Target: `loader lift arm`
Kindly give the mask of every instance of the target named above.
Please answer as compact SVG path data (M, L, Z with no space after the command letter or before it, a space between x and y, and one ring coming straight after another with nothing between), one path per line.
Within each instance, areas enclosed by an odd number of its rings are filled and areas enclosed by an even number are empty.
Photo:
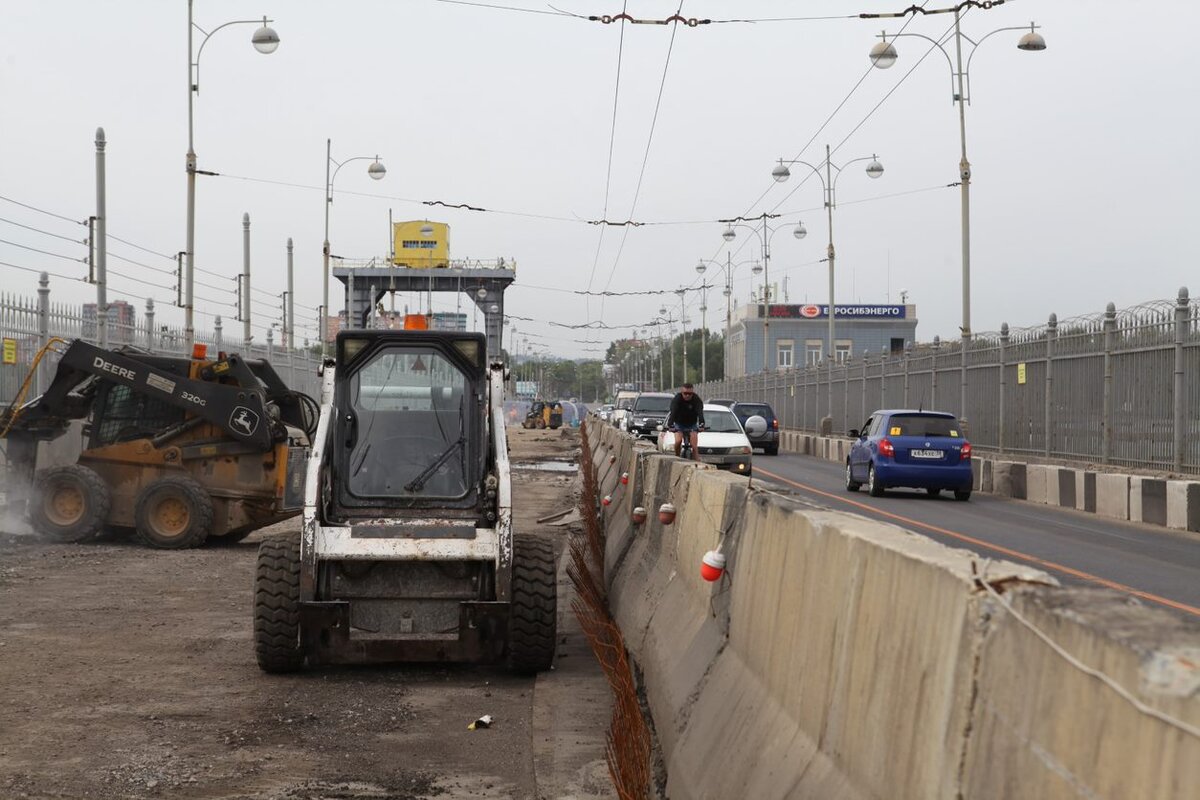
M214 380L195 380L155 366L151 363L157 357L135 351L103 349L76 339L63 354L52 382L44 394L21 409L9 409L5 416L12 422L9 438L54 439L64 430L66 421L87 416L91 405L72 392L89 380L96 378L127 386L135 393L147 395L212 423L233 439L262 451L270 449L273 440L271 419L267 412L268 399L279 404L280 419L302 429L307 428L300 402L294 397L268 364L261 362L250 365L236 354L203 367L203 374ZM237 385L218 382L217 377L232 379Z

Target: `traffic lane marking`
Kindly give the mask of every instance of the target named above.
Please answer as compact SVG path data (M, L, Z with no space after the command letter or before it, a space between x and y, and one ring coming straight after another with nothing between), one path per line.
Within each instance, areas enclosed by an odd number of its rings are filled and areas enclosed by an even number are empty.
M908 526L924 529L1048 569L1083 580L1095 583L1130 595L1199 617L1200 608L1175 601L1051 561L1016 550L981 540L971 536L880 509L858 501L797 482L760 468L755 472L799 489L858 508L864 512L889 518Z

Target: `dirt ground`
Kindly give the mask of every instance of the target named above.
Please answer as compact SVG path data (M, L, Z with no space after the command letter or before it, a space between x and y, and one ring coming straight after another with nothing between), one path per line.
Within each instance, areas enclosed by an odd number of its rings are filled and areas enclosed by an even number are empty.
M580 639L560 580L560 647L555 671L533 678L512 676L500 667L323 668L292 676L266 676L255 665L252 640L252 577L260 536L297 533L296 519L234 545L179 552L152 551L125 540L79 545L46 544L26 535L0 532L0 798L243 798L291 800L326 798L611 797L603 760L603 736L608 714L602 677ZM578 432L510 430L517 528L553 538L561 551L570 527L536 526L535 520L576 504L577 471L535 468L536 462L577 460ZM468 731L468 724L485 713L495 717L491 729Z

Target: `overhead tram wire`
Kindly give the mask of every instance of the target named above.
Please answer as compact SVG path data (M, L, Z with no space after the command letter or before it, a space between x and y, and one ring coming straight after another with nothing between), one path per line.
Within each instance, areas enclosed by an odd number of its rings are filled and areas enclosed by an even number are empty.
M794 156L792 160L799 160L805 152L816 140L837 114L863 84L875 68L871 63L846 95L830 113L809 139ZM750 214L774 187L776 183L773 179L772 182L747 209L744 214ZM902 33L915 18L915 14L904 22L897 34ZM789 196L800 188L802 184L798 184L789 192ZM930 0L924 0L920 6L921 10L928 4Z
M606 172L604 201L602 211L602 218L607 219L610 196L613 155L615 147L615 134L618 114L620 90L620 83L623 60L623 50L625 26L623 21L620 28L616 74L613 97L613 104ZM592 267L589 276L587 287L590 291L593 284L595 274L602 251L602 247L607 226L601 224ZM585 305L585 318L591 320L590 300ZM624 13L627 3L623 3L622 12Z
M81 225L86 227L86 222L79 219L70 217L43 209L5 196L0 195L0 199L18 206L69 222L75 224Z
M634 217L648 162L664 91L678 26L677 22L672 26L672 30L659 87L643 159L630 208L629 219ZM625 226L622 239L604 287L607 291L612 282L627 240L630 228ZM684 0L679 0L676 17L682 9ZM600 314L604 315L605 303L602 299ZM589 291L591 286L589 281Z
M70 242L74 244L85 244L87 240L81 240L28 225L6 218L0 217L0 222L4 222L20 228L38 233L54 238Z

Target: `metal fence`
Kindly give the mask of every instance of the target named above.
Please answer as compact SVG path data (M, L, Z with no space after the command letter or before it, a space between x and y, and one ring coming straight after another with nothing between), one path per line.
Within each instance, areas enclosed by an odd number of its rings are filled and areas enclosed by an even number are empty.
M3 339L4 352L0 364L0 403L5 406L13 400L30 369L37 352L53 337L85 340L98 345L99 328L93 306L85 315L85 307L53 302L50 297L49 281L43 275L36 298L0 293L0 335ZM275 345L273 330L268 330L265 344L252 343L248 350L240 337L225 337L220 317L215 317L213 331L207 332L195 331L194 340L209 345L210 352L225 350L240 353L243 357L268 360L289 387L319 399L320 385L317 370L320 358L306 351ZM132 345L148 352L189 357L183 329L156 323L153 300L147 300L144 313L121 319L107 319L108 346ZM42 360L30 392L34 397L47 387L53 378L57 357L52 351Z
M961 342L918 344L896 356L873 357L868 354L837 364L827 363L706 383L701 396L770 401L784 427L801 430L842 432L858 427L875 408L920 407L953 412L963 419L974 447L1002 453L1093 462L1200 474L1200 306L1183 287L1174 301L1157 301L1118 312L1111 302L1104 313L1060 322L1053 314L1046 325L979 335L972 338L964 354Z

